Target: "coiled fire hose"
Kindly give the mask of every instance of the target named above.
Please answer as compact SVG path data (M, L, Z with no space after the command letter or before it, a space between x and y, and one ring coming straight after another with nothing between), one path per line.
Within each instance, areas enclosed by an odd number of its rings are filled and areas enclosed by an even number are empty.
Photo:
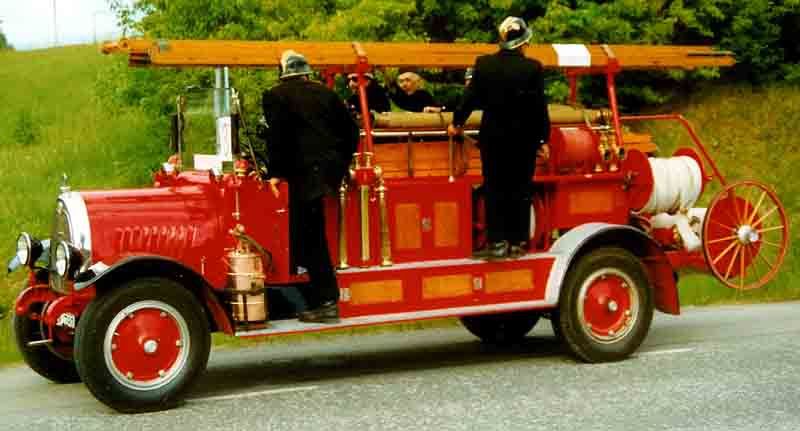
M692 227L692 218L701 220L706 211L691 208L698 201L702 188L702 172L696 160L686 156L666 158L650 158L649 161L653 175L654 184L652 193L647 203L639 212L643 214L653 214L651 221L652 228L675 228L680 236L685 249L690 252L697 250L701 245L701 240L697 232Z

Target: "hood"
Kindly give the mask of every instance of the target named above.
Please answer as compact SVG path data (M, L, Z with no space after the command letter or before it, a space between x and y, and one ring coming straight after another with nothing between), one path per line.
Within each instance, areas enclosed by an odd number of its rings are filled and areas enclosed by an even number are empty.
M142 254L160 255L200 266L193 255L204 256L203 250L214 245L221 238L219 212L221 201L219 189L208 183L184 182L183 184L170 187L100 191L84 191L80 193L85 204L91 232L91 261L110 265L120 258L131 255Z

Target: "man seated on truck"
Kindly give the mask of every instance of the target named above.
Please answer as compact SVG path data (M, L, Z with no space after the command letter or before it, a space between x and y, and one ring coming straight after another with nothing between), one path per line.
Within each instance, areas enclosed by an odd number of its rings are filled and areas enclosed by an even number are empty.
M396 84L394 84L390 90L389 95L391 99L400 109L413 112L441 112L441 107L437 105L433 97L429 92L422 88L422 78L416 73L409 71L401 71L397 78Z
M339 321L338 301L339 289L330 256L325 231L323 196L336 194L341 183L348 170L352 155L357 149L359 130L347 109L337 94L323 85L308 79L312 72L304 56L288 49L281 56L280 83L263 94L262 104L268 127L267 139L269 182L274 194L278 195L277 184L285 177L290 185L290 202L292 249L295 264L307 268L311 285L302 291L309 310L299 313L300 322L334 323Z
M385 89L381 85L376 82L372 73L365 73L364 77L368 80L365 90L369 109L378 112L387 112L391 110L390 102ZM358 86L357 73L352 73L348 75L348 87L353 93L347 100L347 104L350 110L357 114L361 114L361 107Z

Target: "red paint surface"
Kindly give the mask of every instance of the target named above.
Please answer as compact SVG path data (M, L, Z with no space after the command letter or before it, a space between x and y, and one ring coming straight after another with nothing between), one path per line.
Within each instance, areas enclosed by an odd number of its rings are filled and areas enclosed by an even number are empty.
M161 315L161 310L152 308L136 310L131 316L123 319L117 327L112 342L117 347L111 351L113 364L122 374L133 373L132 380L147 381L157 379L160 371L168 372L175 363L181 350L175 343L180 340L184 345L187 341L181 339L178 324L170 314ZM150 354L145 352L144 345L147 341L154 341L158 343L158 347L155 353Z
M631 309L631 299L629 291L630 287L623 287L624 280L620 277L613 275L608 275L602 278L595 279L586 291L586 296L583 302L583 310L585 323L591 325L590 330L599 335L604 336L611 335L609 331L618 332L625 324L627 319L626 312ZM616 303L616 310L610 310L609 305L612 301Z

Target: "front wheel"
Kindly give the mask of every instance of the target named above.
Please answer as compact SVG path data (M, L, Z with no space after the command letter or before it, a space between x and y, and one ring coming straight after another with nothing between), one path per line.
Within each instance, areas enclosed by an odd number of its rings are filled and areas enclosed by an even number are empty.
M648 331L653 317L653 307L651 290L646 272L639 260L628 251L618 248L601 248L582 256L569 271L562 288L558 313L553 314L559 319L554 324L560 328L556 333L563 337L572 353L582 360L590 363L616 361L626 358L640 346Z
M162 410L176 405L206 366L210 348L210 331L203 309L195 296L181 285L171 280L156 278L146 278L133 280L98 298L89 305L79 321L76 333L76 362L80 376L97 399L118 411L129 413Z
M510 344L521 340L532 330L537 323L540 317L539 313L532 311L524 311L520 312L516 312L497 314L467 316L460 318L461 322L466 329L485 343L494 344Z
M41 320L30 319L29 314L35 311L30 309L27 315L19 316L12 312L12 325L15 341L25 363L38 374L56 383L74 383L80 380L74 361L68 358L62 357L53 352L49 347L43 345L37 346L28 346L30 341L42 341L45 337ZM33 307L38 314L43 308L42 304L37 304Z

